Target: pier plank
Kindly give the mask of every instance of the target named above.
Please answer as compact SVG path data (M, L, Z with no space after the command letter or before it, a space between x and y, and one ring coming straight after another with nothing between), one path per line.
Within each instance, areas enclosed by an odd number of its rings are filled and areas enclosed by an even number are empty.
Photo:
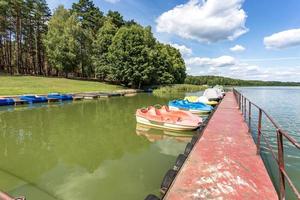
M166 200L213 199L257 199L272 200L279 199L267 171L260 156L256 154L256 146L241 113L238 109L237 103L232 92L229 92L225 97L210 120L202 136L198 141L174 181L164 198Z

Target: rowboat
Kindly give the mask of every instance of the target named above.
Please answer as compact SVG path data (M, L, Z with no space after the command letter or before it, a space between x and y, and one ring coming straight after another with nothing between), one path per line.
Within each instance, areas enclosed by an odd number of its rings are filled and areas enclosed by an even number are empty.
M191 113L186 111L176 111L168 110L170 109L166 106L161 107L163 108L158 109L152 106L149 106L151 107L141 109L137 109L136 114L136 119L138 123L157 128L164 129L180 131L189 130L193 130L198 128L202 122L202 118Z
M26 101L31 104L34 103L40 103L47 102L48 100L47 98L43 96L31 95L22 95L24 96L20 96L20 100Z
M3 106L14 105L15 102L14 99L10 98L0 98L0 106Z
M218 102L216 101L210 101L204 96L199 97L197 96L188 96L183 99L190 101L188 102L199 102L209 105L214 106L218 104Z
M56 93L49 93L48 96L48 98L58 99L62 101L73 100L73 96L71 95Z
M186 100L174 100L169 102L169 108L172 110L181 110L190 111L191 113L198 114L205 114L211 112L213 109L213 107L200 102L190 102Z

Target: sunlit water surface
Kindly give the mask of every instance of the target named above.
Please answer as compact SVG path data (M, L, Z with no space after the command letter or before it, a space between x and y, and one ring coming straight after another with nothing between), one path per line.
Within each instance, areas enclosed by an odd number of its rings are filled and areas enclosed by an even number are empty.
M84 200L100 199L113 200L117 199L132 200L140 200L150 193L159 194L159 187L163 177L167 170L172 167L178 154L182 153L193 132L181 134L168 131L159 131L136 125L134 113L136 109L150 105L167 103L171 98L159 98L149 94L140 94L132 97L119 97L100 100L52 104L48 105L38 104L32 107L2 107L0 111L0 189L15 195L24 195L31 200ZM261 87L259 88L239 88L247 97L265 109L286 130L300 142L300 88L289 88ZM288 172L299 189L300 187L300 159L299 152L285 142L285 152ZM272 159L270 153L265 149L262 143L262 156L275 185L277 185L278 175L276 164ZM276 136L270 124L264 118L263 131L270 140L272 145L276 149ZM252 136L256 137L257 115L254 110L251 126L254 131ZM292 193L288 191L288 199L293 199ZM200 91L197 95L202 95Z
M300 143L300 87L244 87L239 89L245 96L269 113L282 129L286 131ZM300 189L300 151L293 146L284 138L284 149L286 169L290 177L298 189ZM261 154L273 181L278 190L278 169L276 163L272 157L270 152L267 148L267 145L262 138L262 148ZM267 119L263 116L262 132L271 145L275 152L276 157L277 155L277 149L276 130ZM257 110L252 109L252 115L251 126L253 135L256 141L257 134L258 116ZM287 183L287 199L296 199ZM246 118L248 121L248 112Z
M144 199L146 195L150 193L159 194L159 188L164 175L168 169L172 167L178 154L183 152L186 144L191 138L193 131L182 135L169 131L155 131L146 127L136 126L135 113L137 108L158 104L166 104L170 98L159 98L149 94L140 94L132 97L119 97L89 101L52 104L48 105L39 104L29 107L2 107L0 111L0 190L6 191L14 195L24 195L30 200L91 200L98 199L113 200L117 199L132 200Z

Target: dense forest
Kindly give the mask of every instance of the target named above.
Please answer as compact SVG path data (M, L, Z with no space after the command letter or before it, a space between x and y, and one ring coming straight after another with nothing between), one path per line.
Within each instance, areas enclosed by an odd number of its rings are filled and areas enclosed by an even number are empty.
M0 0L0 71L14 75L18 74L50 76L58 76L92 78L138 88L144 85L183 83L186 77L186 71L184 61L179 51L173 47L158 42L154 37L150 27L143 27L133 20L129 21L124 20L121 14L115 11L109 11L106 15L90 0L80 0L72 5L72 9L66 9L62 6L57 7L52 15L45 0Z
M0 72L7 74L16 75L63 76L73 78L95 79L136 88L151 85L166 85L178 83L183 83L201 85L217 85L266 86L281 85L285 86L300 85L300 83L270 81L272 82L243 80L214 76L186 76L185 64L179 50L169 45L158 42L153 35L150 27L143 27L133 20L124 20L122 15L116 11L109 11L105 14L90 0L80 0L72 5L72 9L66 9L62 6L57 7L52 14L45 0L0 0Z
M207 85L212 86L216 85L233 86L300 86L300 82L289 82L271 81L267 81L251 80L247 80L235 79L226 77L216 76L187 76L185 80L186 85L187 84L200 85Z

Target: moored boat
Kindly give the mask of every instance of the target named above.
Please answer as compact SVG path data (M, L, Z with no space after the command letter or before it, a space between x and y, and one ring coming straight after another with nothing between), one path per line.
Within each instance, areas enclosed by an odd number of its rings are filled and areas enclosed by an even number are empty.
M225 92L223 86L218 85L214 86L213 90L214 88L220 95L225 96Z
M180 131L189 130L193 130L198 128L202 122L202 118L198 116L192 114L192 113L184 111L175 111L169 110L169 108L165 106L161 107L163 108L158 109L154 107L150 106L151 107L140 109L139 108L136 112L136 119L138 123L158 128L165 129Z
M34 103L40 103L47 102L48 100L47 98L43 96L31 95L22 95L24 96L20 96L20 100L26 101L31 104Z
M199 97L197 96L188 96L183 99L190 101L188 102L192 102L196 103L194 102L199 102L209 105L214 106L218 104L218 102L216 101L210 101L204 96Z
M15 102L14 99L10 98L0 98L0 106L3 106L14 105Z
M49 93L48 96L48 98L52 98L61 100L62 101L73 100L73 96L71 95L56 93Z
M198 114L205 114L211 112L213 109L213 107L200 102L190 102L186 100L174 100L169 102L169 108L172 110L181 110L190 111L191 113Z
M207 99L208 98L209 101L218 101L223 98L223 95L220 93L218 93L217 89L211 88L207 89L204 91L203 97L204 95Z

